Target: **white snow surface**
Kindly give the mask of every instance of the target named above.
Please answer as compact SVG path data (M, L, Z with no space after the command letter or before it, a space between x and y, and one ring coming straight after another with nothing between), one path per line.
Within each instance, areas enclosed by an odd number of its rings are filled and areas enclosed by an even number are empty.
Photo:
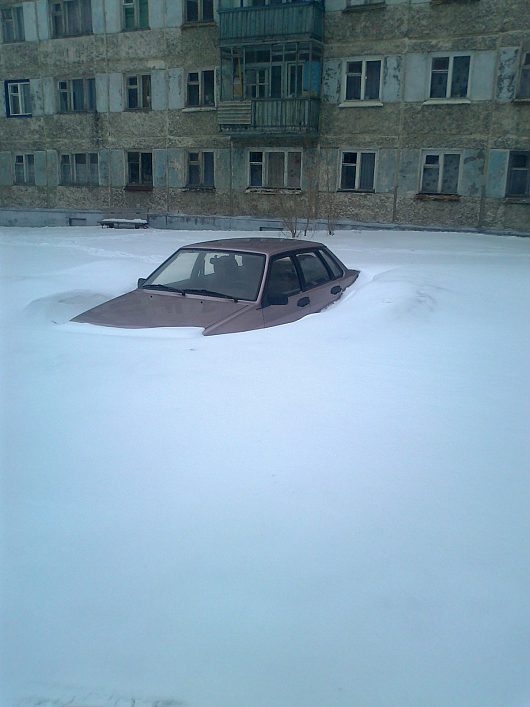
M348 266L362 270L358 281L335 306L292 324L246 333L206 337L197 328L126 331L71 323L71 316L132 288L178 247L205 239L260 234L171 231L86 228L0 229L2 618L0 707L22 705L238 707L530 707L530 239L459 233L364 231L317 234Z

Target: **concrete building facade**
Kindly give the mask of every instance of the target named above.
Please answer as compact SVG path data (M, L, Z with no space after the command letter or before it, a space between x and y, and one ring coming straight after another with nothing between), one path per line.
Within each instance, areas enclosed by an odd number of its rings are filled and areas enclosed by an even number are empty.
M286 217L309 215L355 222L530 232L530 5L527 0L335 0L300 2L267 0L0 0L1 39L0 56L0 212L33 208L83 211Z

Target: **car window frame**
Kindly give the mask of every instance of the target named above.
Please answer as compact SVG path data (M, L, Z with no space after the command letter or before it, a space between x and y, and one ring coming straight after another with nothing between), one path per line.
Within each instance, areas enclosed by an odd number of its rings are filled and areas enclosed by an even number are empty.
M296 259L294 258L295 252L291 251L286 252L277 253L270 256L268 260L266 275L263 282L262 296L261 299L263 300L267 298L269 285L273 263L281 259L286 258L290 259L297 276L300 289L299 291L287 296L290 298L298 295L304 291L302 284L301 273L297 266Z
M331 280L337 280L343 278L345 275L345 271L342 265L334 255L331 251L324 247L317 248L317 252L319 256L324 263L331 275ZM340 273L340 274L335 276L332 271L325 259L322 255L323 252L336 266Z
M298 272L300 282L302 283L302 292L313 290L318 287L326 286L331 282L339 279L344 276L344 273L338 277L333 275L331 270L320 253L321 248L315 247L308 247L306 248L302 248L292 252L293 261ZM301 268L295 255L296 256L307 252L314 253L319 260L323 265L329 277L329 280L317 284L309 285L306 282ZM342 271L342 267L339 266L341 271Z

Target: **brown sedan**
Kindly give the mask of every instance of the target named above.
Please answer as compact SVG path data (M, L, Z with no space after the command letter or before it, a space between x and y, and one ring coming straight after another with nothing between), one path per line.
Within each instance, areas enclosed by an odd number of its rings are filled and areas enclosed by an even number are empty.
M202 327L204 335L239 332L287 323L323 309L338 299L346 288L355 282L359 271L349 269L324 245L316 242L274 238L236 238L224 240L214 240L185 246L174 253L147 278L140 278L136 289L76 316L72 321L124 328L177 327Z

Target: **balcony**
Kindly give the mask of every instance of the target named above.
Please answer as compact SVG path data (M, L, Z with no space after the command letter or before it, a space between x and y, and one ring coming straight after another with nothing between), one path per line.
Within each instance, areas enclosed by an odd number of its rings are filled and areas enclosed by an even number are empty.
M280 99L262 99L238 101L228 101L220 104L217 111L219 128L222 133L235 135L282 134L309 134L318 132L320 99L316 98L284 98Z
M317 1L250 7L226 8L219 7L219 37L221 46L225 46L257 40L267 40L276 41L287 38L294 39L313 39L319 41L323 39L323 5Z

